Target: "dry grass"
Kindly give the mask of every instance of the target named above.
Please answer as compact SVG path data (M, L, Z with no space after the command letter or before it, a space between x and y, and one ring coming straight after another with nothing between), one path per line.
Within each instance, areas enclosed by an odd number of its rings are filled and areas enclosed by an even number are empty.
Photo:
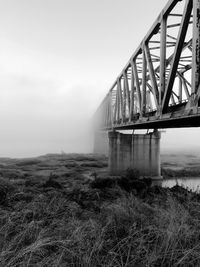
M25 183L31 177L24 177L25 182L17 184L13 189L12 184L14 180L7 178L7 184L9 188L6 201L0 207L0 267L32 266L83 267L108 266L112 267L153 266L157 267L176 266L200 266L200 197L196 194L183 189L177 186L172 189L164 189L157 187L148 188L146 192L141 194L132 189L128 192L120 187L120 184L114 183L112 185L96 188L89 179L84 178L84 172L82 168L77 171L77 164L70 168L70 175L63 178L62 171L58 169L59 175L53 177L54 181L62 185L58 188L51 182L47 183L49 178L42 177L34 180L33 184ZM62 157L63 166L76 160L66 156L64 161ZM98 159L99 166L105 159ZM83 156L79 156L80 162L84 162ZM90 161L91 156L85 158L85 162ZM91 163L96 161L92 158ZM34 166L38 164L33 161Z

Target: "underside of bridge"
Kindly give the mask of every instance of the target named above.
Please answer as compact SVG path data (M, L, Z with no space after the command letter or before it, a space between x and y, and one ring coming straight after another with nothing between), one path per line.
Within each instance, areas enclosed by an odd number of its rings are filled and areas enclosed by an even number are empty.
M95 114L94 119L96 126L96 130L107 131L138 129L156 129L167 128L200 127L200 0L170 0L161 12L156 20L138 47L114 82ZM123 146L119 145L118 152L123 151ZM112 155L112 145L110 149L109 155ZM145 149L144 148L140 143L140 150ZM137 155L133 158L137 163ZM117 162L115 168L119 168ZM109 168L114 170L113 166ZM120 143L118 136L118 143Z

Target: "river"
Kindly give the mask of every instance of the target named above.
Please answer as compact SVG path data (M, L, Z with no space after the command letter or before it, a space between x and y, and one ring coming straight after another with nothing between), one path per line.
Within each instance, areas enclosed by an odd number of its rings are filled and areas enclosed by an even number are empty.
M178 178L174 179L175 178L167 179L163 179L161 182L162 186L165 187L172 187L176 185L177 184L186 188L189 190L200 192L200 177L186 177L182 178Z

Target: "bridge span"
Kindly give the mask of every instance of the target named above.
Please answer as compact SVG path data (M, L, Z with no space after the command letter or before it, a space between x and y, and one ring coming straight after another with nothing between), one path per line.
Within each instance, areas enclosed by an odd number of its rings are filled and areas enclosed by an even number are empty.
M159 149L159 144L160 136L156 130L149 136L126 135L112 134L117 130L144 129L178 128L183 127L200 127L200 0L170 0L163 9L146 35L121 72L116 79L98 108L95 114L95 119L96 125L99 131L109 131L109 162L111 173L117 172L129 167L137 167L142 173L156 176L160 175ZM125 144L128 146L124 150ZM148 161L148 167L145 165Z

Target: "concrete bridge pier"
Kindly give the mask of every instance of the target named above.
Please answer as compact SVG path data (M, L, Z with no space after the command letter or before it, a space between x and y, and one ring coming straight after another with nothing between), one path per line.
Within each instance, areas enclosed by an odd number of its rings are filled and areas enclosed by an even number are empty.
M137 169L142 176L149 176L153 178L160 178L160 140L161 136L160 132L156 131L146 134L123 134L117 131L113 131L108 133L109 139L109 171L111 175L117 175L129 168L133 169Z

